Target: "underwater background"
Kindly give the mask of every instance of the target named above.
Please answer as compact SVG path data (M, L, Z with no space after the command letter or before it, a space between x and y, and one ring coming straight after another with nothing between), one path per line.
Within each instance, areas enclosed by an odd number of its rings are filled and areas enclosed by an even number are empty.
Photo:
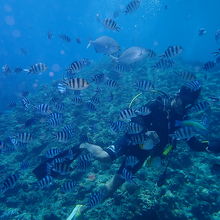
M208 131L202 138L210 141L220 139L220 23L220 0L141 0L139 5L132 11L125 13L126 6L133 1L125 0L38 0L2 0L0 7L0 80L0 179L1 189L7 185L0 193L0 219L29 220L47 220L66 219L76 205L87 201L91 192L109 180L119 169L121 162L120 157L110 165L93 160L86 169L72 169L77 165L75 160L71 165L71 172L54 179L47 187L39 187L39 181L32 171L44 160L48 150L55 148L64 151L81 142L81 136L86 133L90 142L105 147L111 145L122 133L112 131L111 121L117 121L120 110L130 107L131 102L136 108L157 97L159 93L150 91L145 92L132 102L133 98L140 93L135 86L136 81L145 80L153 83L156 89L173 96L185 82L190 80L187 73L192 73L202 85L201 101L208 101L211 111L194 116L198 120L205 115L208 121L206 125ZM127 182L110 197L84 214L81 219L89 219L123 220L127 219L178 220L220 220L220 157L218 153L192 151L183 140L173 152L172 159L169 164L166 183L159 187L155 184L165 166L156 161L151 167L146 164L136 173L137 185ZM145 48L148 54L139 62L131 61L128 66L116 61L126 49L134 46ZM102 52L107 48L102 49L86 45L102 36L112 37L121 47L116 53ZM163 64L161 57L169 47L180 45L183 50ZM83 79L83 89L67 88L62 82L74 78ZM55 134L71 124L71 136L62 142ZM74 189L67 192L62 190L63 183L75 180ZM52 119L47 116L52 113L60 113ZM116 46L110 42L110 47ZM112 19L109 23L105 19Z

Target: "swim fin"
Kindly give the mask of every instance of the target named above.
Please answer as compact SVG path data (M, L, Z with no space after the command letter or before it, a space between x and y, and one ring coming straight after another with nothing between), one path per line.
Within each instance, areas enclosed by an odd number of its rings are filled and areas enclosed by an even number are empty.
M81 205L80 204L76 205L76 206L72 211L68 218L65 220L75 220L81 215L81 211L84 205Z

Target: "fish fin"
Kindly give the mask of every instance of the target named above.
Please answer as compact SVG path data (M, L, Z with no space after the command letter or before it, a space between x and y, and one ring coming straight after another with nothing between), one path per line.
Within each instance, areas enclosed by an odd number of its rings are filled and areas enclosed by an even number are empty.
M90 40L86 48L88 49L91 45L92 44L92 40L91 42Z
M112 55L109 55L114 61L118 62L118 58Z
M30 73L30 70L28 69L23 69L24 72L26 72Z

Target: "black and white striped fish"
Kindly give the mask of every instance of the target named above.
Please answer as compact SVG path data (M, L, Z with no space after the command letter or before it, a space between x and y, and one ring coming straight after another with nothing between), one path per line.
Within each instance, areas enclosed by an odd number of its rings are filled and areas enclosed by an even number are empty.
M174 61L169 59L161 59L151 67L154 69L167 69L173 67L174 63Z
M188 88L192 91L198 91L201 87L201 83L197 80L193 80L195 81L190 81L185 83L184 86Z
M126 122L122 121L114 121L116 122L111 122L110 125L111 132L112 131L116 133L120 133L121 132L123 133L127 131L127 127L128 127Z
M139 80L135 83L135 87L139 90L144 92L145 91L149 91L154 89L154 85L151 81L147 80Z
M131 167L132 168L139 162L138 158L132 155L128 156L127 156L125 160L125 166L127 167Z
M92 193L87 204L88 207L91 208L95 206L101 202L104 197L104 195L102 191L99 191Z
M215 69L216 63L213 61L209 61L207 62L203 65L202 69L206 71L211 71L214 67Z
M48 115L47 114L51 113L51 110L49 105L47 104L40 104L34 107L36 108L36 109L39 113L44 115L44 114Z
M115 88L119 86L118 85L117 81L109 79L109 80L106 81L106 85L111 88Z
M62 123L62 118L50 118L47 120L47 124L52 127L56 127L61 125Z
M146 55L148 58L152 58L156 57L156 54L153 50L149 49L145 49L144 52L145 50Z
M131 119L132 118L136 116L135 111L134 109L130 108L125 108L127 109L123 109L119 114L119 119L122 120L126 121L130 121Z
M86 102L86 106L89 111L92 112L96 111L97 109L95 105L91 102Z
M185 81L192 81L196 80L196 77L194 73L187 71L176 71L174 72L176 76Z
M132 13L137 10L140 6L141 0L133 0L129 2L126 6L124 12L125 14L129 14Z
M189 109L189 113L195 113L203 111L206 112L206 111L210 111L211 109L210 103L207 101L202 101L194 105Z
M144 144L144 143L146 140L145 134L141 133L140 134L132 135L128 138L130 139L130 144L133 145L137 145Z
M59 131L53 135L56 139L58 142L65 143L70 139L70 135L68 131Z
M64 108L64 104L62 103L55 103L54 108L55 106L55 109L59 112L63 112Z
M8 64L6 64L2 66L2 73L7 74L11 73L12 72Z
M23 69L24 71L29 73L38 74L46 71L48 68L46 65L47 64L40 63L38 63L33 65L28 69Z
M22 133L18 133L16 136L16 138L19 142L24 143L28 143L32 141L33 137L31 133L27 132L20 132Z
M82 70L82 69L90 64L90 61L87 59L83 59L76 61L72 62L68 68L67 67L67 71L71 72L72 74L77 73Z
M128 125L127 133L130 134L137 134L143 131L143 127L137 123L131 122L129 122Z
M70 167L70 165L64 162L65 163L58 163L54 164L54 166L52 168L53 171L60 174L61 175L66 175L71 173L73 169Z
M168 58L174 57L182 53L183 52L183 48L182 47L177 45L178 46L174 45L176 46L170 46L166 49L164 53L161 57Z
M85 79L81 78L74 78L70 79L67 79L62 82L70 89L75 90L81 90L86 89L89 85L89 84Z
M98 96L97 98L97 95L95 95L90 98L90 102L95 105L96 105L100 104L100 100Z
M58 83L57 88L60 93L63 94L66 92L66 86L62 83Z
M23 71L23 68L19 67L16 67L14 70L15 73L19 73Z
M77 163L77 169L84 171L91 165L92 160L92 156L89 152L88 154L83 154L79 156Z
M0 192L3 193L4 193L8 190L14 187L19 178L19 174L18 173L14 173L16 174L13 174L7 177L0 185Z
M185 126L186 127L182 127L178 129L174 132L175 133L170 135L173 139L180 140L188 140L194 136L195 136L195 129L193 127Z
M131 69L129 65L126 65L118 63L117 64L113 66L113 70L118 73L122 73L129 72Z
M71 124L70 125L66 125L63 129L64 132L68 132L71 138L76 132L76 128Z
M54 158L50 163L52 167L56 164L63 163L66 161L66 158L60 157L56 158Z
M150 114L151 112L148 106L147 105L143 105L145 106L142 106L136 109L135 112L138 116L139 115L145 116Z
M77 185L76 181L68 181L70 182L65 182L61 187L61 191L64 192L64 193L73 191L76 187Z
M23 97L21 101L23 106L24 106L25 110L28 110L31 106L32 108L32 105L29 100L30 99L28 99L25 97Z
M72 99L73 104L78 105L82 104L83 102L83 100L81 96L74 96Z
M132 172L129 170L125 168L123 168L121 175L122 178L126 180L125 181L132 183L137 184L134 180L135 177L134 177Z
M51 118L58 119L63 119L63 114L62 113L54 112L52 113L47 117Z
M103 22L103 25L107 28L114 31L120 31L120 28L116 22L117 21L112 20L114 19L109 18L105 18Z
M62 152L58 149L56 148L52 148L48 150L47 150L45 154L46 157L48 158L52 158L56 156L60 153Z
M48 175L46 176L39 181L37 183L38 187L41 189L49 187L52 183L53 182L53 178L50 176Z

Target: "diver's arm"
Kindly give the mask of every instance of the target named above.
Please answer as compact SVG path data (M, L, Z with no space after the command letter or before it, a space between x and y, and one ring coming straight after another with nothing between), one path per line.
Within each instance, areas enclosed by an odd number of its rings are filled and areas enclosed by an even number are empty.
M82 143L80 146L80 148L87 149L93 156L95 158L98 160L102 161L103 162L110 162L111 160L110 155L105 151L100 146L87 143Z

